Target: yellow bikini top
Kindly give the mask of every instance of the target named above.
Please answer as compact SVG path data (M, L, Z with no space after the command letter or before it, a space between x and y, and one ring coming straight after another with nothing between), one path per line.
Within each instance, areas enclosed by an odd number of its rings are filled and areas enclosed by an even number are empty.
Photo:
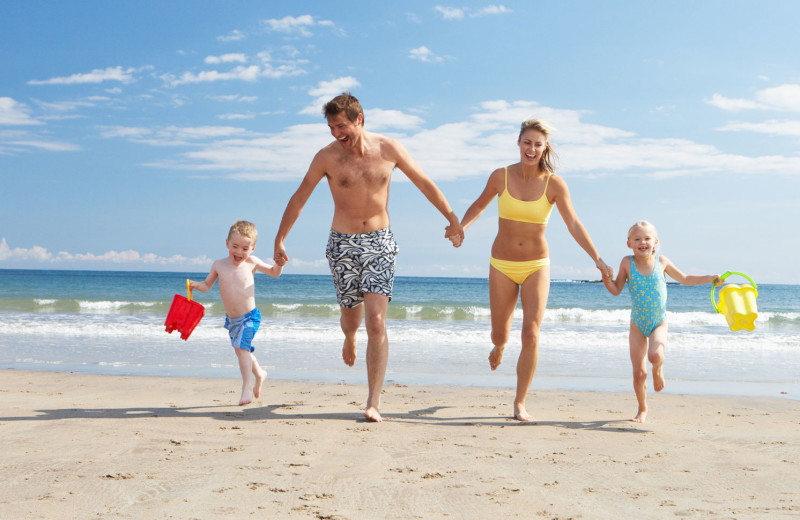
M551 174L548 174L544 191L542 195L539 199L532 201L526 201L517 199L511 196L507 187L507 166L505 169L505 189L498 198L498 213L500 218L521 222L541 224L547 224L554 205L549 202L546 196L547 188Z

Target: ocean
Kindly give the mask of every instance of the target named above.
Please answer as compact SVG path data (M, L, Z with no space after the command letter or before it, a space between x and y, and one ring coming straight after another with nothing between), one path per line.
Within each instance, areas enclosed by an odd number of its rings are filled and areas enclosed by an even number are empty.
M223 325L224 312L216 287L207 293L194 292L194 299L205 306L206 315L187 341L165 332L164 321L175 293L185 295L185 278L204 280L206 273L123 272L41 270L0 270L0 368L119 375L239 378L238 367ZM665 362L666 393L705 395L751 395L800 399L800 285L759 284L756 330L731 332L723 316L713 310L710 285L688 287L670 283L668 290L669 336ZM521 313L519 307L502 366L492 373L486 360L491 348L487 279L476 278L397 277L388 313L390 356L386 382L407 385L445 385L514 388ZM541 334L539 364L531 390L633 391L628 351L629 296L627 290L615 298L599 283L553 280ZM264 320L254 342L257 358L271 378L365 384L366 331L360 331L356 367L346 367L341 358L342 333L330 276L284 274L278 279L256 275L256 299ZM747 283L732 276L730 282Z

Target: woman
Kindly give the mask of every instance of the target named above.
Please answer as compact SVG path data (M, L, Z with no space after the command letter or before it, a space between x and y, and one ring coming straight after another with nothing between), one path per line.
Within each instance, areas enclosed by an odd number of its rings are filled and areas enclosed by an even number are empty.
M493 199L498 196L498 232L491 250L489 281L493 348L489 356L490 368L494 370L500 365L509 335L517 299L521 298L523 317L521 336L522 346L517 365L517 386L513 414L518 421L529 421L534 418L526 412L525 401L537 367L540 327L547 302L550 282L549 253L545 232L552 208L556 206L569 231L576 241L591 256L600 272L612 272L598 254L586 230L579 220L572 205L566 182L554 173L555 154L548 140L551 130L542 120L529 120L522 123L518 141L521 159L518 163L493 171L484 190L463 216L461 224L465 230L477 219Z

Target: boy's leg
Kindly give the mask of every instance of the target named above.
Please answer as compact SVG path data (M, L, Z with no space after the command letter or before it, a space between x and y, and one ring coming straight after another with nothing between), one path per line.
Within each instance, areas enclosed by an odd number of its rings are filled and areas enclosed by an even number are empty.
M665 386L665 380L663 374L663 365L665 358L665 349L667 337L667 323L665 320L652 332L649 339L648 358L653 367L653 376L654 390L659 393Z
M259 398L261 391L263 383L267 377L267 372L259 365L255 356L251 352L252 368L252 373L254 377L253 394L254 398Z
M234 347L234 350L238 359L239 366L242 379L242 393L240 398L239 405L249 404L253 398L253 386L250 380L251 374L254 370L253 363L253 356L249 351Z
M633 372L633 383L634 389L638 403L638 412L633 422L645 422L647 412L646 395L647 368L646 364L647 360L647 339L633 322L631 322L629 336L630 356Z

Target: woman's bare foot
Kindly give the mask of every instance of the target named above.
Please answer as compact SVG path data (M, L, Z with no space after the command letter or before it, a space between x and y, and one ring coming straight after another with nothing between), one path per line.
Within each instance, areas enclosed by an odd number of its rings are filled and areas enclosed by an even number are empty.
M663 374L663 365L657 367L653 366L653 378L654 390L659 393L665 386L665 380Z
M528 413L523 405L519 404L514 404L514 415L515 419L520 420L518 421L526 422L534 420L534 417Z
M645 423L646 420L647 410L640 410L634 419L632 419L632 422L641 423Z
M504 350L504 346L495 346L490 353L488 360L489 360L491 370L495 370L501 364Z
M267 372L263 369L256 372L255 377L255 381L253 390L253 394L255 398L260 398L260 395L263 383L267 377Z
M346 338L343 346L342 353L342 357L345 364L352 367L354 365L356 358L356 343L355 339L351 340Z
M367 420L375 422L382 422L382 418L377 408L373 407L368 407L365 411L364 416Z

